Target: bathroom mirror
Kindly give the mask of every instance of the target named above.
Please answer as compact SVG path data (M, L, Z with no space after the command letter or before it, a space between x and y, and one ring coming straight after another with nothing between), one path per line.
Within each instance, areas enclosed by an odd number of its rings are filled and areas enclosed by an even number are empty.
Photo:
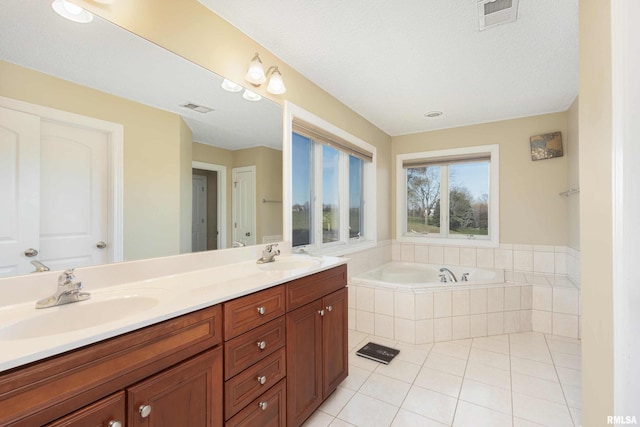
M249 101L243 97L244 87L237 93L222 89L223 78L97 16L88 24L73 23L55 14L48 0L4 0L0 6L0 102L0 112L13 109L29 115L38 115L38 108L67 112L120 126L122 130L122 174L121 208L114 215L122 228L119 256L105 261L135 260L189 252L265 243L282 239L282 107L271 100ZM84 218L75 212L92 212L94 205L88 205L84 191L93 178L79 174L77 179L57 177L63 172L88 169L81 154L74 157L42 142L35 177L40 193L28 195L19 185L25 178L6 171L13 169L10 151L16 134L2 122L0 128L0 157L5 173L0 173L0 196L7 200L31 198L31 209L39 204L38 212L22 213L9 204L3 206L0 213L0 277L29 272L35 269L28 261L37 260L55 269L96 264L83 255L64 254L50 249L51 242L66 234L82 237L84 222L92 223L93 217ZM41 237L20 243L16 231L22 218L32 217ZM93 157L104 160L109 171L103 187L114 188L113 158L98 154ZM113 243L107 237L91 237L92 251L109 250ZM56 119L40 118L41 126L57 124ZM36 113L22 109L22 103L36 106ZM16 269L14 257L21 258L22 270ZM60 232L50 233L51 224L58 224ZM66 218L55 218L55 213L61 210ZM41 138L52 138L42 129ZM56 135L58 141L66 141L65 136ZM26 256L32 248L38 255ZM112 195L102 197L110 204ZM3 239L13 245L2 247ZM104 226L112 233L113 224ZM69 181L68 188L60 183ZM55 191L44 197L45 191Z

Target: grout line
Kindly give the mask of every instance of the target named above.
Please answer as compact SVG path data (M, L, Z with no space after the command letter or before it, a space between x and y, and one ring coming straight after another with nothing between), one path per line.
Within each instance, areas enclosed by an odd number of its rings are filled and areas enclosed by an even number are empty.
M513 374L511 362L511 334L507 334L507 338L509 353L509 365L510 385L511 389L510 390L510 394L512 421L512 426L516 425L515 424L515 416L513 396L514 392L513 387Z
M574 421L573 415L569 406L565 391L562 383L559 376L555 362L554 358L553 360L553 355L550 348L548 343L546 334L545 333L544 337L547 348L551 356L552 361L554 370L561 388L566 407L567 411L569 412L569 416L572 421L573 425L576 426L577 424L575 419Z

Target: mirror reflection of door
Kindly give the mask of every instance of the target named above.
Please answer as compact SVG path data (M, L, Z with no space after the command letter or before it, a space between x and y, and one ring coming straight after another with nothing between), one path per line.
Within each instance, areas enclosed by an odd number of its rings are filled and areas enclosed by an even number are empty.
M233 210L232 216L233 220L233 243L237 246L256 245L256 184L255 180L256 168L255 166L232 168L233 190L233 198L232 202Z
M3 209L0 215L0 258L3 262L0 276L20 274L35 271L31 261L40 261L53 270L101 264L108 262L109 202L109 136L101 130L84 127L79 123L66 123L50 120L35 114L0 108L0 157L1 161L0 186L2 190ZM25 161L31 165L27 169Z
M218 172L193 168L192 173L193 190L192 207L192 252L218 249L219 220L218 217Z

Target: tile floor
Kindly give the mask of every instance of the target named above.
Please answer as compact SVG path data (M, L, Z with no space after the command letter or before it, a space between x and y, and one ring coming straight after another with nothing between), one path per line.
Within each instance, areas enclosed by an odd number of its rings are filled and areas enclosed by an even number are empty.
M419 345L412 345L376 338L354 331L349 331L350 375L309 420L303 427L350 426L372 427L491 426L548 426L577 427L581 425L581 349L580 340L530 332ZM400 349L400 353L388 366L356 356L354 352L369 341Z

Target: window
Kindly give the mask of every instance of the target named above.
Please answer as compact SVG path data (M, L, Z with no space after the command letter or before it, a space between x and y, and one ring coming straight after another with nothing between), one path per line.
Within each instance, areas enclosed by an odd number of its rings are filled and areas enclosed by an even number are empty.
M375 148L368 144L318 119L316 124L310 123L312 117L308 115L304 121L296 117L292 117L291 148L291 237L293 247L305 246L310 250L317 252L346 253L353 247L357 251L364 245L375 243ZM374 208L366 210L370 203ZM324 126L331 128L332 134Z
M422 241L426 243L490 245L494 246L498 244L498 145L399 155L397 160L398 204L401 209L398 216L397 235L399 240Z

